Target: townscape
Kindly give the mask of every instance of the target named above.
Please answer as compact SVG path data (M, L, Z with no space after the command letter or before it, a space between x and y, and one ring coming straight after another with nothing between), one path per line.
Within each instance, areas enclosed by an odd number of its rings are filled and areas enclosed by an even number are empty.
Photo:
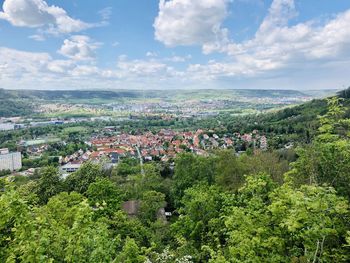
M265 136L261 136L255 131L251 134L243 134L245 135L235 134L234 138L225 137L220 139L218 135L214 134L211 137L201 130L194 132L175 132L171 130L162 130L156 134L149 132L143 135L135 135L123 134L111 137L94 138L86 143L91 147L97 151L89 151L84 152L80 150L72 155L60 159L60 164L65 164L63 169L69 168L71 164L81 164L88 160L95 161L107 160L111 163L117 163L121 157L134 157L142 159L142 161L160 160L165 162L173 159L177 154L185 151L194 153L198 155L208 155L206 149L210 150L217 149L233 149L235 141L239 140L248 144L254 144L254 149L268 150L267 140ZM208 131L212 133L214 131ZM79 166L74 166L78 168Z
M163 129L154 135L151 131L141 135L121 134L110 136L96 136L85 142L86 150L80 149L72 154L65 156L57 156L62 172L76 172L84 162L90 161L100 163L102 160L113 165L117 164L120 159L127 157L136 158L145 161L159 160L165 162L172 160L181 152L190 152L198 155L207 156L209 151L217 149L231 149L235 150L235 146L239 147L237 153L243 153L247 149L252 147L255 150L267 151L268 147L266 136L262 135L256 130L249 134L243 134L235 133L231 136L220 137L211 130L207 132L200 130L193 132L179 132ZM52 138L50 139L39 139L19 142L18 147L31 157L39 158L49 149L49 145L55 143L66 144L58 139ZM21 169L22 165L14 165L11 163L0 163L1 170L9 170L13 171ZM7 155L10 160L12 158L7 149L2 149L2 159ZM106 127L102 130L117 133L115 127ZM21 173L28 174L28 170ZM30 168L29 173L34 171Z

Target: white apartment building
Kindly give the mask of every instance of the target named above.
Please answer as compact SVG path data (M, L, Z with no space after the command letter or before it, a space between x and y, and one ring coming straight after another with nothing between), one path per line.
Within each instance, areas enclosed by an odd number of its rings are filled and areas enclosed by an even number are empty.
M0 171L3 170L8 170L13 171L18 170L22 168L22 157L20 152L18 152L8 153L10 152L6 149L0 149Z
M5 131L14 130L15 128L15 124L9 123L0 123L0 131Z

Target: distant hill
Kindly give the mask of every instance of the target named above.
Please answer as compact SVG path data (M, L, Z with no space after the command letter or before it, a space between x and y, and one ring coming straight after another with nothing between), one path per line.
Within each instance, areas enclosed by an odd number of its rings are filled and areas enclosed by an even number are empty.
M14 96L29 99L35 99L53 101L57 100L76 99L106 99L129 98L134 98L138 96L137 92L133 91L99 91L77 90L10 90L6 91Z
M338 96L344 99L350 99L350 87L344 90L342 90L337 93Z
M323 98L331 96L336 95L336 94L338 90L331 89L328 89L324 90L309 90L303 91L303 93L309 96L320 98Z
M6 90L0 89L0 117L8 117L21 116L26 115L31 113L33 108L33 104L25 100L22 96L18 96L16 93L10 92Z
M224 96L233 97L301 97L309 96L302 92L293 90L253 90L234 89L230 90L162 90L161 92L158 90L125 90L109 91L99 90L95 91L85 90L8 90L5 92L13 97L28 99L46 100L50 101L65 100L92 100L96 99L107 100L119 99L164 98L173 98L180 97L178 98L193 96L196 98L224 98Z
M303 92L295 90L268 90L250 89L240 89L236 90L232 90L236 93L241 96L252 97L270 97L274 98L279 97L303 97L310 96Z

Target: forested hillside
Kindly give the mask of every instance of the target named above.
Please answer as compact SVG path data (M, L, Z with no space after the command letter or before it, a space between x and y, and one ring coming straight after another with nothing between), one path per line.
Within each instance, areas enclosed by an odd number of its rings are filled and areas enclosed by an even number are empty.
M315 99L309 102L269 113L253 114L242 116L237 116L233 117L227 114L222 114L217 118L209 119L206 121L201 121L200 126L218 130L218 123L222 128L222 132L230 131L243 133L250 132L255 129L266 134L269 138L272 147L277 148L281 148L287 143L294 142L298 144L303 143L310 143L315 136L317 135L320 124L318 116L324 115L327 111L327 98L323 99ZM347 89L338 93L338 95L343 101L341 102L344 107L344 118L350 118L350 88Z
M183 153L176 158L174 166L151 162L144 164L142 170L137 159L124 159L114 170L105 170L101 165L87 163L78 171L62 179L54 167L46 167L29 178L1 179L0 206L0 262L155 262L159 263L184 262L331 262L350 262L350 212L349 208L350 190L350 140L348 112L348 101L335 97L324 101L316 101L266 117L266 123L270 119L271 126L291 124L293 119L297 119L304 124L314 122L318 124L307 126L310 130L318 126L309 142L296 149L296 155L286 150L262 152L237 156L234 152L225 150L213 152L210 156L197 156L190 153ZM134 203L135 209L125 209ZM172 215L162 213L162 207ZM316 118L321 113L322 117Z
M21 116L26 115L32 112L32 108L33 108L32 104L26 101L21 97L17 96L11 92L1 89L0 90L0 117L8 117Z

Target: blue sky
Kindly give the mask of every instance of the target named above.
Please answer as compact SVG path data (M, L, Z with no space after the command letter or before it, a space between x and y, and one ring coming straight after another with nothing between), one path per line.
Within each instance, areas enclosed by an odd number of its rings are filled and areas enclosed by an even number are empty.
M66 0L0 0L0 88L35 89L160 89L231 88L289 89L340 89L350 85L350 75L348 71L350 64L350 0L164 0L102 0L98 1Z

